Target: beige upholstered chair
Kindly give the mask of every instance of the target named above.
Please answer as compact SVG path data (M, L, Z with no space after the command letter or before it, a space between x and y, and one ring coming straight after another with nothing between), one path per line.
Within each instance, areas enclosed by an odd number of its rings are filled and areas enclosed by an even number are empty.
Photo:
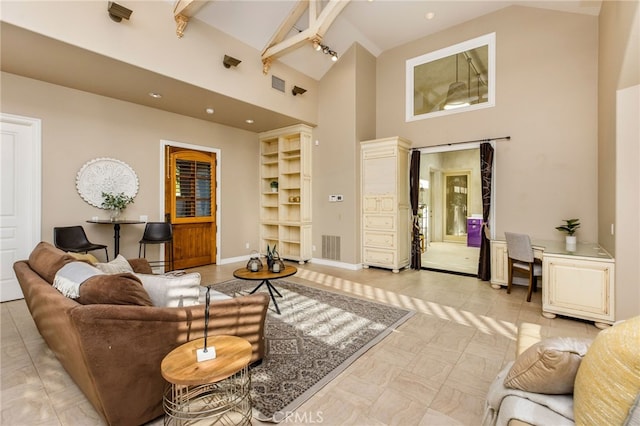
M542 266L539 260L534 258L533 250L529 236L525 234L521 234L505 232L507 244L508 258L508 280L507 293L511 292L514 271L519 271L528 275L529 281L527 302L531 302L532 291L537 291L537 277L542 277Z

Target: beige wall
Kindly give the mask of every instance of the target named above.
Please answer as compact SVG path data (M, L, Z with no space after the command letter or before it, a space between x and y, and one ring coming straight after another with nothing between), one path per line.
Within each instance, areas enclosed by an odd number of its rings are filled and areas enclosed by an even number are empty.
M341 262L353 263L357 261L354 252L356 244L355 221L354 213L357 209L355 184L356 180L354 166L357 160L355 153L355 127L356 107L355 103L356 83L355 69L356 65L356 49L352 47L340 57L340 61L336 63L320 82L319 111L319 119L320 125L316 128L315 135L318 145L314 146L313 171L313 243L316 248L313 258L322 258L322 235L341 236ZM344 202L327 202L330 194L343 194Z
M630 104L624 102L616 105L621 90L640 84L640 9L638 2L608 1L603 3L599 19L600 36L599 41L598 120L598 209L599 216L598 233L600 242L616 257L616 320L624 319L640 314L640 240L638 229L638 207L640 203L638 165L638 117L628 118L631 122L631 132L619 119L629 111L617 111L617 106ZM615 224L615 233L611 234L611 224ZM626 93L627 101L630 95Z
M162 220L159 209L161 202L160 185L160 140L167 140L221 149L221 156L218 165L221 169L220 225L221 243L219 248L222 259L250 254L250 250L245 249L245 242L250 242L252 249L258 245L258 170L255 160L258 156L258 139L255 133L240 130L50 84L2 72L1 86L2 98L2 112L42 119L42 240L52 242L52 229L56 226L82 224L92 241L109 244L109 252L113 254L113 227L84 223L93 216L108 217L105 211L89 205L78 194L75 186L76 174L87 161L100 157L116 158L128 164L136 171L139 181L139 192L134 201L125 211L125 216L131 218L148 215L150 220ZM143 225L126 225L122 227L121 252L125 257L137 257L138 242L143 230Z
M582 224L577 237L584 241L597 241L597 90L598 25L596 17L517 6L512 6L386 52L378 58L377 109L377 137L399 135L408 138L417 147L511 135L511 141L497 141L495 185L496 236L500 236L509 229L527 232L537 239L563 239L562 235L554 229L565 218L580 217ZM405 60L491 32L496 32L496 107L405 123Z
M277 61L273 65L268 75L263 75L261 57L259 51L193 18L189 23L182 39L175 35L176 26L173 17L173 1L162 0L129 2L125 5L133 10L130 20L117 23L108 18L105 1L57 1L2 1L2 20L64 42L198 86L297 118L304 122L315 123L317 119L318 93L318 82ZM272 74L284 79L289 87L293 84L306 88L305 96L292 97L273 89L270 84ZM243 61L241 65L230 71L221 66L225 53Z

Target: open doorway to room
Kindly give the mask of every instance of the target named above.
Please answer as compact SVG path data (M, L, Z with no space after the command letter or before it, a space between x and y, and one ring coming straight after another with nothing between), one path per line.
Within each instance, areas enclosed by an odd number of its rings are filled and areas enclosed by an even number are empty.
M422 239L422 267L426 269L437 270L477 276L480 247L480 234L482 227L482 198L480 153L479 144L466 144L464 145L427 148L421 150L420 175L419 210Z

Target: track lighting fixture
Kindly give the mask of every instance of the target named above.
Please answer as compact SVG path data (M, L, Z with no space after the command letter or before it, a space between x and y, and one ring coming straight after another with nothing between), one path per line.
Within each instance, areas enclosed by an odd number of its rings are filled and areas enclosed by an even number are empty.
M225 68L229 69L231 66L235 67L241 63L241 60L225 55L223 60L223 64Z
M301 95L305 93L307 90L301 87L295 86L294 86L292 90L292 95L295 96L299 94Z
M331 56L332 61L334 61L334 62L338 60L338 56L336 52L332 50L329 46L321 44L318 40L314 40L313 43L314 49L317 51L322 51L322 53L326 54Z
M129 20L132 10L129 9L114 2L108 2L108 10L109 16L113 21L117 22L121 22L123 18Z

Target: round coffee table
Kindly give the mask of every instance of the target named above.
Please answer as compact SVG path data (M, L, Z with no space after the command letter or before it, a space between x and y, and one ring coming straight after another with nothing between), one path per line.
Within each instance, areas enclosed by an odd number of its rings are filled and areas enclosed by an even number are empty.
M279 297L283 297L271 283L270 280L283 278L291 276L297 273L297 267L287 265L279 272L272 272L265 268L261 271L253 272L245 268L236 269L233 273L234 278L256 281L260 280L261 282L258 286L251 291L250 294L255 293L262 285L266 285L269 292L277 313L281 313L276 301L274 294L274 291Z

